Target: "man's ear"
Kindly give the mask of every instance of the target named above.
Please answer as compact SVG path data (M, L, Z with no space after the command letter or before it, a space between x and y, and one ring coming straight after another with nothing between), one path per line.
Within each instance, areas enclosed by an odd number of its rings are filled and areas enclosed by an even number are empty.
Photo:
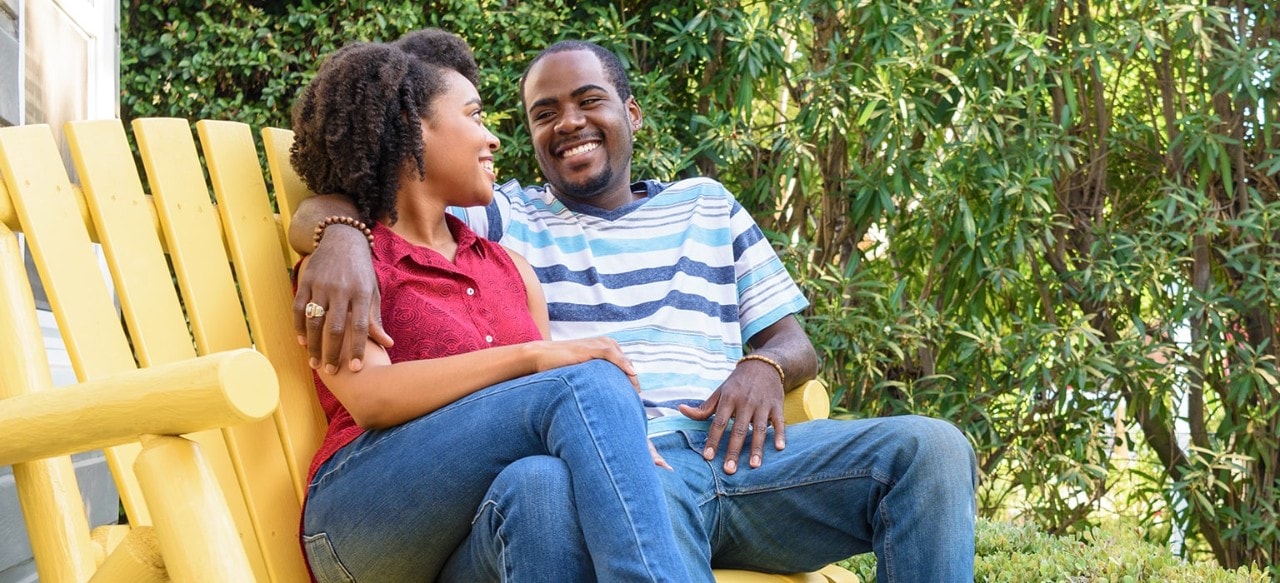
M640 106L633 96L627 98L625 106L627 110L630 123L633 132L638 130L642 127L643 121L643 113Z

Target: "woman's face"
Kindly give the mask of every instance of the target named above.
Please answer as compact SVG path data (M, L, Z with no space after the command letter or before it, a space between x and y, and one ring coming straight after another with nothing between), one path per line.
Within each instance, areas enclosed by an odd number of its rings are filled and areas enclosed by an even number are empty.
M477 89L464 77L452 69L444 73L447 88L432 101L430 118L424 118L421 123L423 139L426 183L430 192L452 206L472 206L487 205L492 199L494 182L496 178L493 153L499 148L499 139L484 127L482 116L482 105Z

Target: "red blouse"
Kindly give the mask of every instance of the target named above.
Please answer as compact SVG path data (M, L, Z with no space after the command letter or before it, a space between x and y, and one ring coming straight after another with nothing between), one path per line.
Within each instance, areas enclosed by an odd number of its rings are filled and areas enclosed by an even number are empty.
M374 225L373 262L380 289L383 327L396 342L388 351L392 363L444 357L494 347L539 340L541 335L528 310L528 300L524 283L513 261L499 245L478 237L461 221L447 214L446 221L459 247L452 264L436 251L409 243L384 225ZM364 432L316 374L315 383L320 403L329 422L327 433L312 462L308 477L309 483L318 468L338 450Z

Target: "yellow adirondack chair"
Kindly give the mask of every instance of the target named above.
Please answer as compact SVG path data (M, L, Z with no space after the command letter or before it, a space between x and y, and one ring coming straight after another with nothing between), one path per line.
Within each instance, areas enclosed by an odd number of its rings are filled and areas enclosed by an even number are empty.
M309 194L286 161L292 133L270 128L262 133L281 214L272 211L250 128L235 122L202 121L196 125L217 205L213 204L188 121L146 118L132 125L151 193L146 194L120 121L72 122L66 130L81 186L72 186L47 125L0 129L0 420L0 464L12 464L41 581L217 581L307 582L308 577L297 536L305 471L325 429L302 348L294 341L288 271L294 259L282 235L297 202ZM131 525L88 529L68 454L104 447ZM18 232L25 236L81 383L52 390L29 284L19 253ZM717 570L720 582L853 582L856 576L830 566L817 573L784 575ZM813 382L788 397L786 416L792 420L827 416L826 389ZM101 279L93 241L101 242L112 282ZM116 291L118 311L107 288Z

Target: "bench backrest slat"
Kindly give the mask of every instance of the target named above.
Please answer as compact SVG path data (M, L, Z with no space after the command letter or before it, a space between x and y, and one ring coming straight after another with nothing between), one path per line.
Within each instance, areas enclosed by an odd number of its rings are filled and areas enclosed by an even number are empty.
M218 214L210 199L189 122L179 119L136 119L133 125L155 204L200 354L252 346L239 296L230 267ZM306 575L297 539L300 516L300 501L274 418L224 429L227 447L235 461L237 487L249 512L271 581L306 581Z

